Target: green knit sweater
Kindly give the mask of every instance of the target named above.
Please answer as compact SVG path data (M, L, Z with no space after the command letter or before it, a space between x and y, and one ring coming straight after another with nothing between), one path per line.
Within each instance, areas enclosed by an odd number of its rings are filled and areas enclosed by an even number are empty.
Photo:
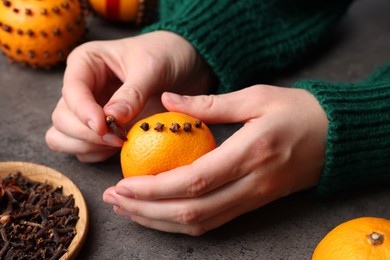
M293 0L160 0L159 14L160 18L158 22L148 27L144 31L166 30L174 32L186 38L206 60L219 80L219 93L231 91L257 83L261 83L262 75L280 70L299 62L329 36L329 32L345 13L352 0L331 0L325 1ZM326 160L322 177L316 191L322 195L349 188L379 182L390 181L390 64L363 82L354 84L307 81L298 82L294 87L303 88L313 93L327 113L330 122L327 139Z

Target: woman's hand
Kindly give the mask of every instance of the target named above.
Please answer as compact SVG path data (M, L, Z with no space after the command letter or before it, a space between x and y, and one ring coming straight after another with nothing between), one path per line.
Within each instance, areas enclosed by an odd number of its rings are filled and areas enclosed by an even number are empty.
M142 225L162 231L182 233L196 236L221 225L244 213L251 211L265 204L292 193L315 186L318 182L323 166L325 154L325 143L328 122L325 112L314 97L305 90L258 85L236 92L222 95L200 96L181 96L170 93L163 93L162 100L168 110L186 113L209 123L230 123L243 122L244 126L218 147L189 165L153 176L142 176L123 179L114 187L107 189L103 196L104 201L113 205L116 213L125 216Z
M183 38L173 33L162 31L158 31L136 37L118 40L89 42L80 46L73 51L68 58L63 85L62 95L52 115L53 126L48 131L46 135L46 142L52 150L75 154L79 160L86 162L93 162L105 160L118 150L122 143L120 139L109 131L105 123L105 116L110 115L114 116L118 125L125 125L142 112L143 116L163 110L159 97L163 91L173 91L188 94L196 94L205 93L207 89L212 83L213 77L210 69L192 46Z

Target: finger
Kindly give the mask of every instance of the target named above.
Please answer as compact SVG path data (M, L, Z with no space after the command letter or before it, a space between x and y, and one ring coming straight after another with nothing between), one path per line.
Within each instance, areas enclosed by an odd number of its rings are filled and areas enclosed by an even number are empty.
M219 189L213 191L202 196L192 198L157 200L148 200L127 198L117 194L114 187L109 189L104 193L104 201L117 205L131 214L141 216L152 219L163 220L169 222L185 224L191 224L198 223L215 215L225 211L232 207L241 203L254 196L251 194L254 193L252 187L256 185L252 183L248 183L248 178L242 178L238 180L225 185Z
M259 173L246 176L223 186L218 189L201 196L193 198L154 200L134 199L121 196L116 193L115 187L112 187L105 192L103 198L105 202L115 205L126 211L130 214L160 221L190 225L201 223L207 219L209 219L216 215L221 214L244 203L249 202L253 205L252 209L269 202L279 197L284 193L277 192L260 177L263 173Z
M110 146L106 145L101 145L89 143L83 141L78 139L67 136L58 131L52 126L46 133L45 139L48 145L51 150L59 152L63 152L73 154L84 154L105 151L115 149L117 150L119 148L114 148Z
M126 77L127 81L114 93L103 109L105 114L114 116L117 123L121 125L127 124L143 111L147 105L148 102L153 102L155 107L158 103L162 109L162 107L160 98L154 94L154 89L160 86L154 72L149 68L143 68L142 72L139 71L139 65L131 63L127 65L129 71Z
M70 111L63 98L61 98L58 103L52 115L53 126L60 132L70 137L82 140L86 142L104 145L108 145L110 143L105 143L101 136L97 134L88 127L80 122L78 118Z
M74 114L78 117L80 121L101 136L108 131L104 120L105 116L100 105L98 105L93 94L94 89L96 84L100 84L105 81L103 78L106 74L107 69L103 60L100 56L87 51L86 48L77 48L68 56L67 65L64 75L64 85L62 94L67 105Z
M57 106L53 113L52 117L53 125L57 131L61 132L62 134L91 144L108 145L115 147L120 147L123 145L123 141L116 135L111 133L106 133L103 137L97 134L89 128L80 122L76 116L70 111L62 98L61 98L57 105Z
M112 96L103 109L106 115L111 115L115 117L117 124L124 125L128 123L138 115L144 107L149 97L161 92L160 88L164 87L162 78L155 76L161 74L160 70L161 70L162 63L156 61L147 55L141 54L135 54L134 58L126 61L125 80L123 84Z
M256 116L258 116L253 108L253 102L251 98L254 96L250 92L251 90L243 90L226 94L216 95L183 96L176 94L167 92L163 93L161 98L164 105L168 110L180 112L187 114L211 123L234 123L246 121Z
M187 225L156 220L147 218L140 216L134 215L129 213L125 210L117 206L113 206L113 209L116 214L126 217L139 224L145 227L165 232L176 233L186 234L194 236L198 236L203 234L207 231L211 229L211 222L207 222L206 226L203 226Z
M194 236L198 236L203 234L209 231L219 227L228 222L243 214L251 211L268 203L273 200L271 198L267 198L261 201L245 201L239 204L232 207L225 211L215 215L209 218L197 223L188 224L176 223L168 221L161 220L153 218L149 218L131 213L124 209L118 206L114 206L114 210L116 214L126 217L139 224L146 227L155 229L161 231L173 233L180 233L189 235Z
M143 107L146 101L145 93L141 90L133 86L133 84L126 83L120 87L114 94L108 102L104 107L104 111L106 115L111 115L115 117L117 123L122 125L126 124L132 120L135 116L139 114Z
M199 236L209 231L219 227L235 218L240 215L244 213L242 209L244 205L241 205L236 208L229 209L229 210L220 214L214 216L199 223L186 225L187 224L176 223L152 219L141 216L130 214L125 210L119 207L113 207L116 214L129 218L133 221L143 226L164 232L185 234L193 236Z
M191 165L180 167L170 171L159 174L155 176L136 176L124 179L119 182L116 187L118 194L129 197L133 197L141 199L161 199L172 198L195 197L214 189L232 180L237 178L235 169L234 160L224 161L226 163L222 166L218 165L217 156L222 156L213 151L208 154L203 156L198 162L195 162ZM227 173L227 169L230 168L231 172ZM224 152L224 154L228 154L228 152Z

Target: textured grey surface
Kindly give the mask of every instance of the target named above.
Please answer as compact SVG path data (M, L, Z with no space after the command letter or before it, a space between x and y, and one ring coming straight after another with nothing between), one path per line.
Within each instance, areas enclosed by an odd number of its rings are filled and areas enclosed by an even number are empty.
M362 216L378 216L390 218L390 209L387 204L390 199L390 190L385 187L373 187L359 191L354 191L324 200L313 199L306 193L295 194L240 217L222 227L203 236L195 238L181 235L164 233L144 228L114 214L110 207L103 203L101 197L104 190L121 179L118 157L99 164L82 164L69 155L53 153L47 147L44 140L45 131L50 127L51 113L60 95L62 80L63 68L47 71L34 70L16 65L9 65L4 57L0 57L0 161L25 161L43 164L56 169L65 174L75 182L83 193L89 208L90 216L90 227L86 243L79 255L79 259L309 259L317 243L331 228L346 220ZM290 73L279 76L277 80L264 82L288 86L297 80L309 78L342 81L356 81L366 76L376 68L390 59L390 2L386 0L362 0L356 2L338 28L333 42L317 57L313 57L312 61ZM131 29L104 23L99 20L91 19L88 39L111 39L127 36ZM228 137L236 128L229 126L212 126L219 143Z

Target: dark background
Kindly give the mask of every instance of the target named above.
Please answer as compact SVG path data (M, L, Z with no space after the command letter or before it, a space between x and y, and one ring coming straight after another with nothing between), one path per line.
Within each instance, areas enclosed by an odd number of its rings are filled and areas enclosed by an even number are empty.
M242 216L218 229L196 238L182 235L164 233L144 228L114 214L111 207L102 202L102 194L106 188L114 184L122 178L118 157L113 158L106 162L97 164L82 164L72 156L50 152L44 141L45 132L51 126L51 114L61 94L63 67L47 71L30 69L16 64L9 65L6 58L0 56L0 161L23 161L39 163L53 168L68 176L81 190L89 207L90 219L90 228L86 242L79 255L79 259L309 259L315 247L322 237L335 226L352 218L363 216L375 216L390 218L390 190L384 186L370 187L364 190L352 191L322 200L312 198L305 192L287 197ZM303 67L298 67L288 73L284 73L271 81L263 82L288 86L301 79L321 79L331 81L357 81L367 76L379 66L390 60L390 0L360 0L355 3L337 28L335 34L328 36L334 38L326 47L323 52ZM118 38L128 36L131 28L108 23L96 18L89 18L89 33L86 40ZM220 125L212 127L219 144L236 130L237 126Z

